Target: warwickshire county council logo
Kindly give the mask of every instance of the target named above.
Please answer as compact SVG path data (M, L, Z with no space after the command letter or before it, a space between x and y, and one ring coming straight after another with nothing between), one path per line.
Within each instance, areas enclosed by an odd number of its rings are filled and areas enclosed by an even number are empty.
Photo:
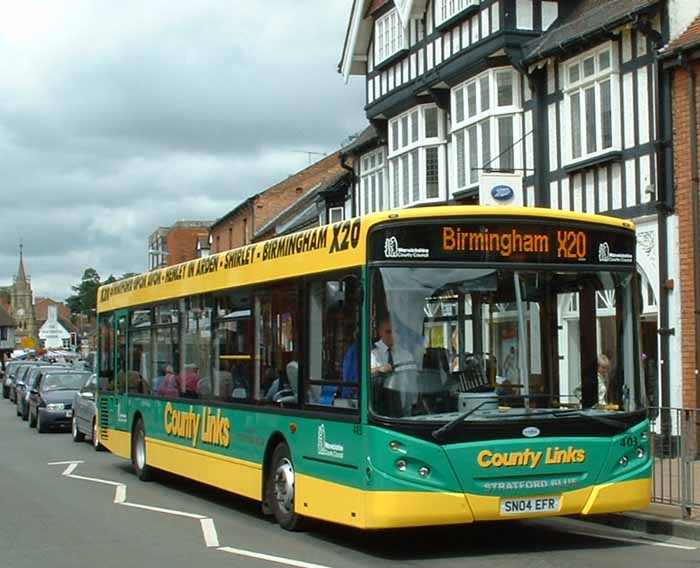
M598 249L598 253L599 261L609 263L627 263L633 261L633 256L628 253L614 253L610 252L610 247L608 242L604 242L599 245Z
M319 455L331 457L339 459L343 459L344 455L344 446L337 444L333 444L326 441L326 436L325 425L323 424L318 426L317 451Z
M384 251L386 258L429 258L429 249L425 248L403 248L399 246L396 236L385 238Z

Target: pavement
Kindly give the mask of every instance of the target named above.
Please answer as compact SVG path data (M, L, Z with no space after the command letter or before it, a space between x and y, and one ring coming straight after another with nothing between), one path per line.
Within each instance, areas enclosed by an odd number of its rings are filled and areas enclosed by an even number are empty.
M581 520L602 524L613 527L656 535L670 536L690 540L700 541L700 509L693 510L690 519L683 518L681 506L652 503L647 509L629 512L581 517Z

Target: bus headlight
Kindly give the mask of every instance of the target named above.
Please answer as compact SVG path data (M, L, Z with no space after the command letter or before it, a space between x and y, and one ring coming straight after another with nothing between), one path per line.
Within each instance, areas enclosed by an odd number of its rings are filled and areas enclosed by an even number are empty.
M429 476L430 474L430 470L427 466L423 466L418 469L418 473L420 477L425 478Z
M628 457L626 456L622 456L619 461L619 465L623 466L623 467L628 465L629 461Z
M644 458L646 453L644 449L645 448L639 447L636 450L636 456L639 460L640 459Z
M407 469L407 463L405 460L401 459L396 461L396 466L399 471L405 472Z

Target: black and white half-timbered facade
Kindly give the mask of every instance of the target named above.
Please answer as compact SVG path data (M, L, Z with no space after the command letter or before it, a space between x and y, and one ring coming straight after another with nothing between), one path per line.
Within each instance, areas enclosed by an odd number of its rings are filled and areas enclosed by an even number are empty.
M358 214L437 203L488 203L491 186L504 180L516 190L512 204L613 215L635 220L638 230L637 258L642 287L645 369L653 405L675 406L681 401L679 307L674 282L678 282L678 224L673 209L670 90L659 70L657 53L683 25L677 13L688 2L675 0L354 0L339 70L344 76L361 75L366 77L366 114L376 135L356 147L354 209ZM561 345L568 342L566 319L575 316L575 305L561 306ZM600 317L615 309L600 298Z

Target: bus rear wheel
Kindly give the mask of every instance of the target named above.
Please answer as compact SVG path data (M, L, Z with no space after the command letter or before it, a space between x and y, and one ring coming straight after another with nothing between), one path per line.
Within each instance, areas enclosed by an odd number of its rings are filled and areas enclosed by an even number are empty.
M142 419L139 418L135 424L132 436L132 463L135 474L142 481L149 481L153 479L153 468L147 464L146 447L145 439L146 435Z
M289 448L286 444L281 443L274 449L266 486L266 502L274 515L276 520L281 527L291 531L302 530L304 525L304 518L295 512L295 472Z

